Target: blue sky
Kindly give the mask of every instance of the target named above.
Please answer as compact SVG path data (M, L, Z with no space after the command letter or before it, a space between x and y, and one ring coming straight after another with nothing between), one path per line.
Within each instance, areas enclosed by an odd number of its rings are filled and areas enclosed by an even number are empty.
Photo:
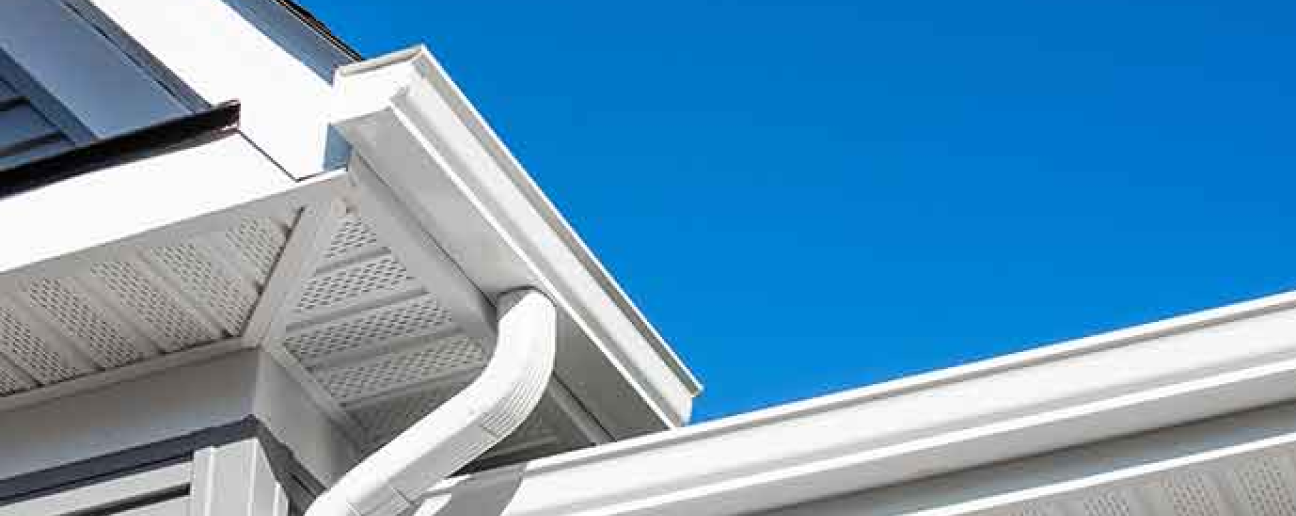
M1296 3L1229 1L752 2L660 0L653 2L476 2L303 0L304 4L343 38L369 57L423 41L431 48L612 272L708 387L696 404L695 419L709 419L1291 289L1296 282L1296 78Z

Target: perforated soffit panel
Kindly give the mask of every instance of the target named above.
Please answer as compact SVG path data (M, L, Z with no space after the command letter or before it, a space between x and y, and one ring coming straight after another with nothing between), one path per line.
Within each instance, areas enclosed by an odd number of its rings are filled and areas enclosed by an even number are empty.
M52 269L65 272L34 277L30 275L0 290L0 399L166 356L230 341L243 334L303 210L296 209L282 216L245 220L224 229L182 240L113 254L112 260ZM362 448L380 446L455 394L477 376L489 357L488 348L465 333L429 287L417 279L355 212L340 210L320 227L332 228L324 243L301 262L311 265L282 306L266 345L301 382L310 383L320 405ZM530 421L482 458L485 463L497 463L558 452L592 443L592 437L578 427L554 385Z
M1293 461L1292 445L1188 467L1177 468L1133 481L1126 481L1081 490L1026 504L1019 504L977 513L986 516L1131 516L1154 515L1179 516L1249 515L1264 516L1296 516L1296 465Z
M328 227L336 228L313 260L313 268L288 306L281 336L273 339L328 397L344 423L357 429L370 446L386 442L458 392L480 373L489 358L488 347L467 334L436 296L436 291L418 280L355 212L349 211ZM509 455L545 454L589 443L570 423L551 395L543 401L535 417L484 457L487 461Z
M174 242L117 253L110 260L57 268L60 272L24 277L0 290L0 395L12 395L224 341L242 333L286 241L298 214L285 212L283 216L243 220L225 229Z

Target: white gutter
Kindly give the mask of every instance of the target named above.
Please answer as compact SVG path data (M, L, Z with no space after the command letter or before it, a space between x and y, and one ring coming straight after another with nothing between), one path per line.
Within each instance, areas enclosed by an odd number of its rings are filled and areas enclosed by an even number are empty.
M487 298L525 285L543 289L559 310L562 349L554 373L611 436L618 439L680 426L688 422L692 400L702 387L592 255L425 48L417 47L340 68L334 80L335 97L333 127L392 194L395 202L404 206L418 226Z
M315 501L307 511L305 516L394 516L410 508L429 488L470 462L512 433L531 413L539 401L552 373L556 346L556 310L547 297L531 288L506 293L499 300L498 338L491 360L477 379L447 402L364 460Z
M670 516L750 514L794 504L880 488L1121 436L1159 429L1296 399L1296 293L1288 293L980 362L556 456L444 482L426 493L426 512L446 504L437 516L463 516L485 513L464 500L501 500L491 513L506 516Z

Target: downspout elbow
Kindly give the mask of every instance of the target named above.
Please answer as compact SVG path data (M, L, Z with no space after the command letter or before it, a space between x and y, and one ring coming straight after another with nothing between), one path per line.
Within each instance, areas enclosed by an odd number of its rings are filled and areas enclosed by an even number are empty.
M418 497L429 488L470 462L512 433L532 412L543 394L552 370L556 351L556 309L550 300L538 291L528 288L507 293L500 298L497 342L491 358L482 373L467 387L353 468L311 505L305 516L394 516L412 507Z

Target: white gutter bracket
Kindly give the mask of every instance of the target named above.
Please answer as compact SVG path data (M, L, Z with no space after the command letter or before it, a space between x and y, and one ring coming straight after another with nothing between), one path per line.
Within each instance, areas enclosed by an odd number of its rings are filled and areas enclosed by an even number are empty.
M394 516L413 508L427 490L500 442L525 421L539 402L552 373L556 347L556 310L552 302L541 292L527 288L506 293L499 298L498 338L492 357L480 376L467 387L346 473L337 483L317 499L306 512L306 516Z

